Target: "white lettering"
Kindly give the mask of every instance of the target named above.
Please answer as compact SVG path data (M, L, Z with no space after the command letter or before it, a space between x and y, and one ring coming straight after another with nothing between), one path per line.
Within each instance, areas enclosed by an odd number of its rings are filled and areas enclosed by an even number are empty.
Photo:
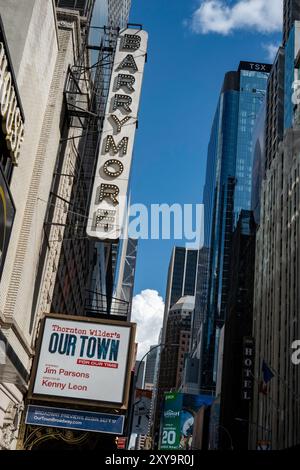
M8 62L5 53L4 43L0 43L0 110L2 121L2 129L6 137L7 144L13 163L17 165L20 153L20 149L24 136L24 125L20 109L18 105L17 98L13 83L12 76L8 69Z
M293 342L291 348L297 350L292 354L291 359L293 364L295 365L299 365L300 363L300 340L298 340Z

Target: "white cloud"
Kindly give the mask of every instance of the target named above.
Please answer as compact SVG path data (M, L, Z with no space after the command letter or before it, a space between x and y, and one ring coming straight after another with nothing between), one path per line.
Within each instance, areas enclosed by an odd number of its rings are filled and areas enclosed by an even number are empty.
M162 326L164 309L164 303L162 298L157 291L148 289L144 290L133 298L132 309L132 321L137 323L137 343L139 344L138 351L138 358L141 359L144 354L149 350L150 346L157 343L160 330Z
M224 35L228 35L235 30L245 29L262 33L270 33L280 31L282 27L282 0L238 0L228 5L229 2L224 0L201 0L200 5L193 15L191 23L191 27L194 32L200 34L216 33Z
M265 49L267 53L267 58L272 64L276 56L279 46L279 44L276 44L270 43L268 44L264 44L262 45L264 49Z

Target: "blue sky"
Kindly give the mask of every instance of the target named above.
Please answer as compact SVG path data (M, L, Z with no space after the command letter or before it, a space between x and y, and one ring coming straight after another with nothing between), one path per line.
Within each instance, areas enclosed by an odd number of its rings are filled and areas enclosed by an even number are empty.
M220 20L220 26L210 19L210 11L206 11L208 19L213 25L206 30L222 28L223 35L212 32L202 34L193 32L187 22L200 5L200 0L133 0L132 10L130 19L131 23L141 23L149 33L148 61L145 72L139 120L139 127L136 138L131 185L132 203L142 203L148 205L152 203L201 203L205 176L207 147L211 125L225 71L237 69L240 60L268 62L268 53L266 45L280 44L280 36L278 32L278 11L281 0L245 0L249 7L253 5L260 8L268 6L268 16L274 5L273 17L269 16L271 27L266 27L260 14L248 21L243 12L237 9L230 11L239 1L211 2L222 7L217 16ZM185 242L141 240L139 246L135 288L135 294L145 289L155 289L164 298L169 259L174 243L181 245ZM261 33L265 28L271 31Z

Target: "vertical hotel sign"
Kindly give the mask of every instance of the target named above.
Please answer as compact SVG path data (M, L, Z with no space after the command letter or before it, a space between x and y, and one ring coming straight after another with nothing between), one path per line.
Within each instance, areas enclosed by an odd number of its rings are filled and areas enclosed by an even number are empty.
M144 68L147 50L148 35L144 30L128 29L122 31L118 39L105 115L104 125L100 145L87 229L87 236L102 240L117 240L121 237L123 225L126 213L128 183L129 181L133 149Z

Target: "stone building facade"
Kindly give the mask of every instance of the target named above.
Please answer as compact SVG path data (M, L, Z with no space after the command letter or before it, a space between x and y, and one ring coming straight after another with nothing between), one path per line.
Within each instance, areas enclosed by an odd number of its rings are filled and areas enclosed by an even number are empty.
M45 220L58 151L61 147L62 131L62 116L64 112L64 91L69 67L76 63L81 52L82 30L83 24L78 12L65 12L56 10L54 0L29 0L25 2L0 0L0 10L25 117L25 131L18 166L14 167L10 183L10 190L16 210L0 285L0 337L3 353L0 369L0 448L5 449L15 448L21 413L24 407L23 397L27 389L37 325L40 313L50 311L54 284L62 243L64 225L67 215L66 205L61 202L55 205L52 221L50 238L58 241L48 245L43 272L38 273L38 269L42 246L45 235ZM77 157L76 139L71 139L66 146L66 156L62 173L69 175ZM73 183L69 177L62 177L59 190L62 197L67 201L71 194ZM36 278L41 277L41 287L36 303L35 298ZM74 137L81 130L70 128L63 137Z
M253 404L250 416L250 449L256 449L259 441L270 441L272 451L290 447L300 443L300 380L299 367L292 362L292 343L300 338L300 279L299 275L300 259L299 205L300 201L300 130L296 128L287 131L277 154L270 166L262 185L261 220L257 233L254 296L254 312L253 335L256 342ZM267 384L263 384L262 364L264 360L274 377Z

